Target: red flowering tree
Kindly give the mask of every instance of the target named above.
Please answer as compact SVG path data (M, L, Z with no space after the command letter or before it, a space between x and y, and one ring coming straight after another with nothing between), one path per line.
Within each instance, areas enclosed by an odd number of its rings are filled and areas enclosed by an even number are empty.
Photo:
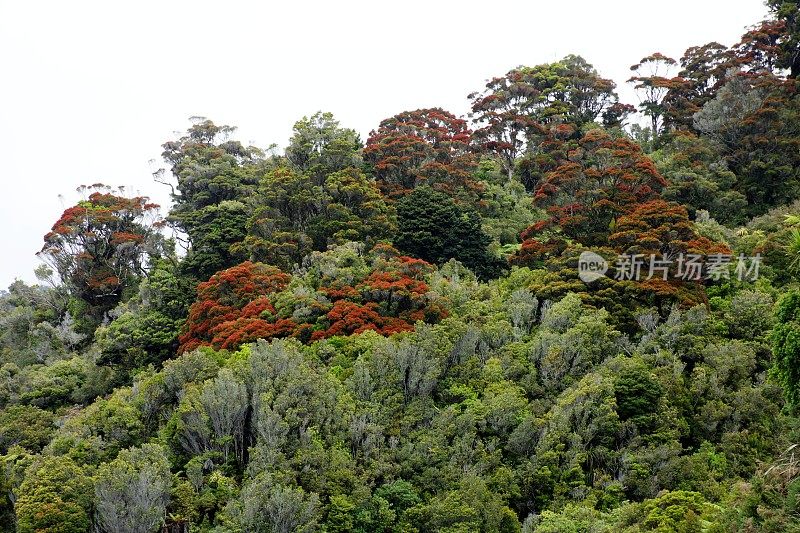
M667 129L689 130L693 129L693 115L701 109L705 103L712 99L727 80L730 69L737 68L739 64L734 51L716 42L711 42L701 46L694 46L687 49L680 60L681 70L676 78L667 83L669 89L663 100L664 124Z
M404 112L382 121L377 130L371 132L364 150L364 159L374 170L376 180L383 193L392 198L403 196L418 185L425 184L453 195L477 190L479 185L470 178L478 163L471 150L472 134L465 121L440 108L431 108Z
M773 72L781 61L782 46L788 37L786 21L782 20L765 20L747 30L734 48L738 64L749 71L760 72Z
M531 227L522 234L524 239L533 239L547 230L557 229L568 237L587 245L604 244L616 219L637 204L657 198L666 183L650 158L643 154L638 144L627 138L616 138L599 129L590 130L578 140L572 139L569 131L562 136L556 128L542 146L541 152L533 162L540 177L534 198L536 204L547 209L550 218Z
M686 308L709 302L705 290L705 272L691 274L686 266L690 253L707 257L713 254L731 254L728 248L699 235L688 218L687 211L682 205L655 199L634 206L618 218L606 245L594 245L589 249L607 259L610 269L606 275L590 283L584 282L579 276L578 258L587 248L557 237L541 241L528 239L514 259L516 263L524 265L539 265L545 267L543 276L535 280L529 288L539 300L557 300L570 293L578 294L587 306L606 309L617 327L626 332L635 333L638 329L636 318L638 310L654 307L666 316L676 304ZM621 256L635 256L628 267L618 262ZM655 256L654 271L650 274L651 254ZM684 254L682 264L679 254Z
M424 278L436 268L423 261L399 255L396 250L384 245L378 247L364 257L355 259L362 266L327 266L325 270L336 272L333 277L310 269L304 275L292 278L275 267L248 262L215 274L210 280L198 286L198 299L191 307L184 333L180 339L182 352L206 345L221 349L234 349L242 344L262 338L267 339L290 336L309 342L338 335L349 335L371 330L384 335L413 330L416 321L436 322L448 314L435 300ZM336 255L336 250L318 256ZM343 260L344 265L354 258Z
M219 348L230 348L255 339L285 336L286 328L294 329L288 324L272 324L275 310L270 301L270 297L284 289L292 278L275 267L258 263L246 262L215 274L197 287L197 299L190 309L184 332L180 337L180 353L204 345L209 345Z
M609 242L616 250L626 254L653 254L660 256L674 258L681 254L696 254L705 255L713 253L731 253L727 248L697 234L689 218L685 207L676 203L657 199L638 205L631 211L618 219L614 233L609 236Z
M674 303L692 306L705 300L703 284L677 279L677 263L672 264L667 281L658 275L646 280L650 272L644 267L639 280L614 280L614 271L589 286L578 278L578 257L587 247L605 257L613 267L617 254L642 254L647 265L651 253L659 260L676 259L680 253L704 255L729 252L726 248L698 235L683 206L662 200L660 193L666 183L649 158L642 153L638 145L626 138L613 138L601 130L591 130L578 141L551 136L538 162L544 175L534 201L547 209L551 217L532 226L523 233L524 241L511 262L525 266L544 266L549 273L546 279L531 288L540 299L555 299L569 292L578 292L589 305L605 308L621 318L620 327L632 331L635 327L632 309L654 306L666 313Z
M150 256L160 252L157 245L158 229L161 223L158 218L158 206L144 196L128 197L116 194L112 188L99 184L88 187L80 187L79 192L90 192L88 198L65 210L50 232L44 236L44 245L38 255L52 266L76 297L88 304L87 312L94 318L98 318L121 301L125 289L134 285L146 271Z
M478 128L475 132L476 139L486 151L494 153L499 157L508 176L512 176L518 155L522 154L530 141L548 130L547 126L558 124L570 124L578 127L596 120L602 115L610 125L619 125L628 109L619 105L614 82L599 75L592 65L579 56L570 55L557 62L530 67L519 67L510 71L505 75L488 81L483 92L470 94L473 116ZM612 113L606 117L604 112L610 109Z
M715 254L731 254L730 249L698 234L688 217L687 209L679 204L658 199L638 205L630 212L619 218L615 227L615 231L609 238L609 243L618 252L629 256L640 254L649 266L651 254L657 261L667 261L660 264L667 269L666 281L663 272L650 276L647 268L643 269L642 278L636 285L648 292L653 293L659 303L678 301L687 305L692 305L702 302L705 296L701 280L695 279L688 282L681 279L679 258L683 256L685 261L691 254L705 257Z
M332 309L319 319L311 340L346 334L358 333L368 330L374 330L384 335L413 330L416 321L436 322L447 315L447 311L430 294L426 278L435 271L435 267L425 261L401 255L389 245L378 245L366 256L372 262L366 275L354 281L353 286L343 286L334 280L327 280L320 290L334 300Z

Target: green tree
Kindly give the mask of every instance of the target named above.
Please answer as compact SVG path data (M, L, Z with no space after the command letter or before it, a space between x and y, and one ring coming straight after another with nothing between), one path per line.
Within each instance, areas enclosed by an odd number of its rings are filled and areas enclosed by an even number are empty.
M97 474L97 481L95 486L97 523L101 531L109 533L149 533L162 524L168 499L171 480L170 466L164 448L155 444L146 444L138 448L131 448L121 451L114 460L101 466Z
M253 213L245 202L238 200L224 200L217 204L205 206L197 210L181 213L181 224L190 239L190 246L185 257L180 265L180 271L183 276L198 280L205 280L218 271L240 262L244 256L237 247L247 237L247 223Z
M188 280L177 275L178 268L168 261L161 261L156 264L149 277L141 282L137 295L117 309L118 315L116 319L106 326L102 326L96 333L97 346L102 353L97 363L113 366L118 372L117 380L125 379L131 370L145 367L149 364L159 365L174 354L178 345L178 333L187 313L193 288Z
M776 322L772 334L773 353L776 373L783 387L788 403L793 407L800 405L800 292L793 290L781 296L777 304L776 311Z
M641 360L633 359L625 363L622 369L614 378L614 387L618 413L622 421L632 420L642 432L650 433L653 428L663 390L657 379Z
M362 146L361 140L355 130L340 127L332 113L319 111L310 117L304 117L294 125L293 132L289 146L285 149L286 156L292 166L304 174L311 176L315 183L320 184L331 174L352 167L357 168L361 166L360 150Z
M37 454L49 441L55 429L55 416L51 413L30 405L11 405L0 411L0 452L6 453L10 447L17 445Z
M428 187L419 187L397 203L398 229L395 243L401 251L430 262L442 264L452 258L457 259L483 279L495 277L502 267L500 260L492 255L487 248L491 239L482 230L479 217L475 212L462 209L446 194L435 191Z
M269 166L261 151L251 146L247 147L232 138L235 128L228 126L218 126L209 120L198 117L183 137L164 144L162 156L169 165L174 182L161 170L155 174L156 181L168 185L172 192L173 206L167 220L186 236L188 249L186 259L182 266L185 274L198 280L205 280L215 272L239 262L231 253L231 246L244 239L249 212L242 202L254 193L260 177Z
M654 140L657 144L665 123L664 119L667 112L664 101L670 91L675 89L684 80L670 76L671 72L677 64L676 60L657 52L643 58L636 64L631 66L630 70L636 74L627 81L632 84L639 94L640 102L639 107L643 114L649 117L651 121L650 127Z
M90 475L66 456L44 456L36 460L27 470L24 479L18 490L18 498L16 502L17 528L18 533L84 533L89 530L91 523L90 514L92 505L93 485Z
M244 486L241 495L242 510L241 525L245 530L255 533L297 533L314 531L317 527L317 517L319 506L319 498L315 493L308 494L301 488L288 487L274 481L270 474L261 474Z
M312 177L287 167L283 167L270 172L263 178L258 195L252 202L254 213L247 223L248 234L239 250L249 255L251 259L278 266L289 271L313 250L324 251L330 245L356 240L372 244L389 237L394 226L393 210L387 206L376 185L359 170L352 167L329 174L318 186Z
M783 35L779 45L781 54L778 65L781 68L789 69L791 78L800 78L800 14L800 4L795 0L767 0L766 3L775 19L783 25Z
M743 222L746 216L747 200L743 194L736 190L737 180L736 174L730 170L724 157L710 139L696 136L690 133L683 132L675 134L669 143L652 155L659 170L668 183L662 194L665 199L683 204L687 209L690 217L694 219L700 210L708 211L711 217L724 224L738 224Z

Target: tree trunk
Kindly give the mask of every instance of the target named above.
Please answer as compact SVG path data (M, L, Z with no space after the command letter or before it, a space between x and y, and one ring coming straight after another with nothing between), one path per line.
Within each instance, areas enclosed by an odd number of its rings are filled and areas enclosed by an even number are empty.
M186 519L172 522L165 523L162 529L162 533L189 533L189 523Z

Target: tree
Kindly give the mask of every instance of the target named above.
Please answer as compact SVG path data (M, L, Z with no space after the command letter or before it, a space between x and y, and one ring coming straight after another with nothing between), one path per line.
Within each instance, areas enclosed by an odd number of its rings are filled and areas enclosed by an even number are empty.
M508 72L505 76L494 78L487 83L484 93L471 93L473 121L481 126L475 131L475 138L481 143L484 149L499 156L509 179L513 173L517 156L523 152L531 140L547 129L544 125L571 124L577 127L593 122L607 110L612 110L607 120L611 123L618 122L626 110L618 105L614 82L600 77L592 66L579 56L570 55L558 62L531 67L519 67Z
M420 187L397 203L398 221L398 232L395 242L400 249L411 255L432 262L440 264L452 258L459 260L484 280L493 277L499 272L501 265L498 259L492 256L487 247L490 243L490 238L481 230L480 219L476 213L460 208L451 198L428 187Z
M44 238L45 243L38 255L50 264L69 287L73 295L88 306L87 313L96 325L106 312L114 307L122 300L125 290L131 287L146 274L149 258L160 256L157 214L158 206L142 196L130 198L114 194L110 188L99 184L88 188L81 187L79 191L93 191L87 199L66 210Z
M448 491L433 498L425 505L419 505L407 511L406 517L412 524L422 526L422 531L495 531L501 533L508 533L519 531L519 522L513 511L506 507L500 496L488 488L486 482L476 474L467 474L460 481L456 490Z
M730 72L735 72L740 62L736 57L735 51L714 41L701 46L694 46L687 49L680 60L681 69L677 77L667 83L668 90L663 100L664 124L667 129L689 130L693 128L693 115L701 109L705 103L714 97L719 89L727 82Z
M752 115L763 105L765 98L763 90L753 84L753 78L739 74L735 76L718 91L714 98L705 104L702 109L694 115L694 124L696 129L724 146L732 148L741 142L746 133L746 126L745 119Z
M233 249L253 259L275 265L289 271L313 250L324 251L330 246L356 240L372 244L390 236L394 225L394 211L387 206L374 181L367 178L361 171L351 167L329 174L319 186L310 176L282 167L267 174L262 181L258 195L251 203L255 212L247 223L248 234L243 243Z
M738 64L751 73L771 74L775 72L780 63L783 68L790 65L783 61L788 58L782 56L784 45L792 46L788 40L786 21L773 19L764 21L749 28L740 41L734 48ZM792 63L790 58L788 63Z
M231 246L244 239L249 212L244 202L254 194L260 176L270 166L258 148L244 146L230 137L236 129L229 126L218 126L205 118L196 118L195 122L181 139L164 143L162 157L168 162L176 184L167 179L163 170L156 173L156 181L167 184L172 190L173 206L167 220L186 236L188 247L187 256L182 265L184 274L198 280L206 279L216 271L233 265L242 260L231 253Z
M471 176L478 163L472 151L472 132L465 121L440 108L431 108L404 112L383 120L376 131L372 131L364 150L365 161L372 167L377 182L382 192L391 198L398 198L406 195L417 186L427 185L456 197L464 196L469 200L481 191Z
M353 248L344 246L325 253L311 256L305 266L305 270L293 278L276 268L259 263L246 262L216 274L209 281L198 285L198 300L190 307L188 319L180 339L180 354L200 346L212 346L218 349L234 349L242 344L259 339L294 337L306 342L337 335L347 335L373 330L385 335L412 330L417 321L435 322L448 314L431 293L425 278L435 268L424 261L403 256L389 246L377 246L367 256L369 265L361 258L347 254Z
M162 156L171 166L170 170L177 181L177 186L173 188L173 200L176 206L171 215L181 227L183 214L194 211L229 200L239 200L246 196L257 183L256 167L261 163L263 154L256 148L243 146L240 142L230 139L236 128L229 126L217 126L211 121L201 117L195 117L195 122L181 139L164 143ZM165 182L162 173L157 173L156 179Z
M779 67L789 69L791 77L796 79L800 78L800 14L800 6L796 0L767 0L767 4L776 20L783 23L785 28L785 33L783 38L780 43L781 55L778 64Z
M145 367L149 364L159 364L173 356L178 345L178 336L188 310L193 286L189 281L178 275L178 268L166 260L155 263L149 277L141 282L137 295L115 311L119 314L110 324L100 327L94 336L101 354L97 363L114 366L119 373L118 379L125 377L131 370Z
M564 390L581 378L604 359L619 351L621 335L608 322L609 314L604 310L595 310L584 309L581 299L577 294L569 294L546 310L542 318L542 328L534 338L531 354L532 361L537 368L538 378L544 390L551 394Z
M372 246L392 235L395 229L395 210L386 203L374 181L369 179L358 169L351 167L328 175L323 186L324 202L322 213L316 218L308 232L312 238L315 250L324 251L331 245L340 245L352 241L363 242L368 246Z
M359 152L362 144L355 130L340 127L338 122L330 112L318 112L310 117L304 117L294 125L293 132L289 145L286 149L286 156L292 166L304 174L309 175L316 184L321 184L328 175L350 167L357 168L362 164Z
M97 474L97 482L95 487L97 523L101 531L109 533L149 533L163 523L172 479L168 460L164 448L155 444L145 444L140 447L123 450L114 460L101 466Z
M669 71L677 64L675 60L657 52L643 58L629 69L636 74L628 80L640 94L640 108L645 115L650 117L653 138L657 141L662 129L666 112L663 105L664 100L670 90L673 90L685 80L681 78L669 77Z
M24 480L18 490L18 497L16 502L17 528L18 533L84 533L89 530L91 524L90 515L92 504L92 480L84 470L66 456L41 456L26 471Z
M616 408L613 381L607 373L596 371L586 375L572 387L560 394L545 417L541 430L541 437L535 445L534 462L541 476L548 478L539 481L543 484L532 489L543 492L536 497L541 501L549 491L555 497L580 487L590 487L601 473L613 469L617 447L617 439L620 434L621 424Z
M775 364L776 373L783 387L786 398L790 406L797 407L800 403L800 292L790 291L782 296L778 301L775 314L776 322L772 334L772 347Z
M246 262L239 265L217 273L206 282L199 284L197 288L197 301L189 308L189 314L184 331L179 339L181 344L179 352L189 351L201 345L213 345L223 349L258 338L269 338L278 334L279 330L274 330L270 323L260 317L264 311L275 311L268 298L286 287L291 277L274 267L258 263ZM235 330L238 334L235 340L229 340L233 333L230 329L231 323L237 323Z
M674 259L681 254L690 254L708 255L714 253L730 253L724 245L717 245L708 239L699 235L689 219L685 207L659 199L640 204L617 220L613 233L609 237L609 243L623 254L642 254L646 256L653 254L659 257Z
M747 203L746 197L736 189L737 177L728 167L725 157L710 139L687 132L679 132L658 152L653 154L657 167L668 183L662 194L666 200L678 202L686 207L691 219L695 219L701 210L706 210L713 219L725 224L743 224L746 215Z
M652 530L690 531L700 529L703 522L709 523L717 513L717 509L706 501L700 493L687 491L674 491L665 493L657 498L644 501L639 508L640 518L643 527Z
M242 500L243 508L241 521L245 530L257 533L282 533L307 532L314 531L317 526L317 515L320 502L318 497L315 493L308 494L301 488L287 487L275 482L269 474L261 474L246 485L242 491Z
M618 413L622 421L632 420L643 433L652 431L658 411L659 403L664 391L657 379L649 370L641 359L632 359L624 365L622 371L614 377L614 387Z
M224 368L215 379L207 381L204 385L199 399L208 418L209 424L212 431L214 448L221 451L223 460L228 461L233 452L241 464L245 464L246 450L245 424L246 416L249 406L246 386L235 378L230 370Z
M800 148L800 131L798 127L800 115L800 97L797 80L782 80L771 74L754 74L740 73L729 81L694 117L695 127L706 136L721 144L722 152L728 167L738 177L735 189L747 198L748 205L747 214L752 216L763 213L770 207L784 203L800 196Z
M20 446L34 453L39 453L44 446L49 442L55 429L55 416L51 413L34 406L24 405L13 405L5 408L0 414L0 452L5 453L13 446Z
M523 233L523 239L531 239L550 228L557 229L570 238L587 245L603 245L617 219L638 204L658 197L666 182L651 159L643 154L638 144L627 138L615 138L600 129L592 129L576 140L553 134L535 161L535 173L540 176L534 198L535 204L548 210L549 220L536 223Z
M690 222L685 208L679 204L671 203L659 199L643 203L618 219L613 232L607 240L622 255L644 257L642 258L666 261L667 274L655 272L653 276L643 273L640 285L644 289L653 293L658 307L663 309L668 301L678 301L685 304L694 303L705 298L701 280L681 280L679 270L681 266L680 259L695 255L703 257L714 256L731 256L731 250L723 244L716 243L705 237L699 235L694 225Z
M4 455L0 456L0 492L0 522L8 529L16 529L17 519L15 512L15 504L17 500L19 488L24 479L25 472L35 459L35 456L28 453L21 447L13 447Z
M241 200L224 200L219 203L181 214L181 224L191 239L191 247L179 265L182 276L197 280L206 279L218 271L234 265L247 257L239 247L248 234L247 225L253 210Z
M65 355L68 351L78 346L87 337L75 330L77 323L68 311L69 297L66 287L62 285L50 287L39 285L30 286L18 279L9 286L7 292L0 294L0 343L4 361L23 366L37 362L45 362L49 357Z
M565 122L580 126L594 122L602 116L606 121L605 114L610 108L618 103L618 97L615 92L616 86L612 80L601 77L593 66L580 56L570 55L544 69L536 76L551 86L545 93L553 109L549 110L545 115L548 119L555 114ZM560 103L566 107L564 111L558 109L555 103ZM552 80L555 73L557 81Z

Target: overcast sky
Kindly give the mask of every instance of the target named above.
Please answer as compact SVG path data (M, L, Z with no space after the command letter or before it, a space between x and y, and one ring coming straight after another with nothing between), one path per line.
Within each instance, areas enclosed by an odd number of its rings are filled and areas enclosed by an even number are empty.
M135 2L0 0L0 184L3 202L0 211L0 287L5 287L17 277L31 282L43 234L76 198L75 187L98 182L129 187L169 208L165 188L153 182L151 174L160 164L160 145L188 127L192 115L239 127L238 139L264 147L274 143L285 147L294 121L317 110L332 111L342 124L366 135L382 119L404 110L438 106L463 115L467 110L467 93L481 89L485 80L521 64L536 65L576 52L621 86L630 75L629 66L655 50L677 58L689 46L716 40L725 44L735 43L745 27L762 19L766 11L760 0L675 0L469 1L405 0L401 2L305 1L278 2L141 0ZM620 86L624 101L638 103L629 88Z

